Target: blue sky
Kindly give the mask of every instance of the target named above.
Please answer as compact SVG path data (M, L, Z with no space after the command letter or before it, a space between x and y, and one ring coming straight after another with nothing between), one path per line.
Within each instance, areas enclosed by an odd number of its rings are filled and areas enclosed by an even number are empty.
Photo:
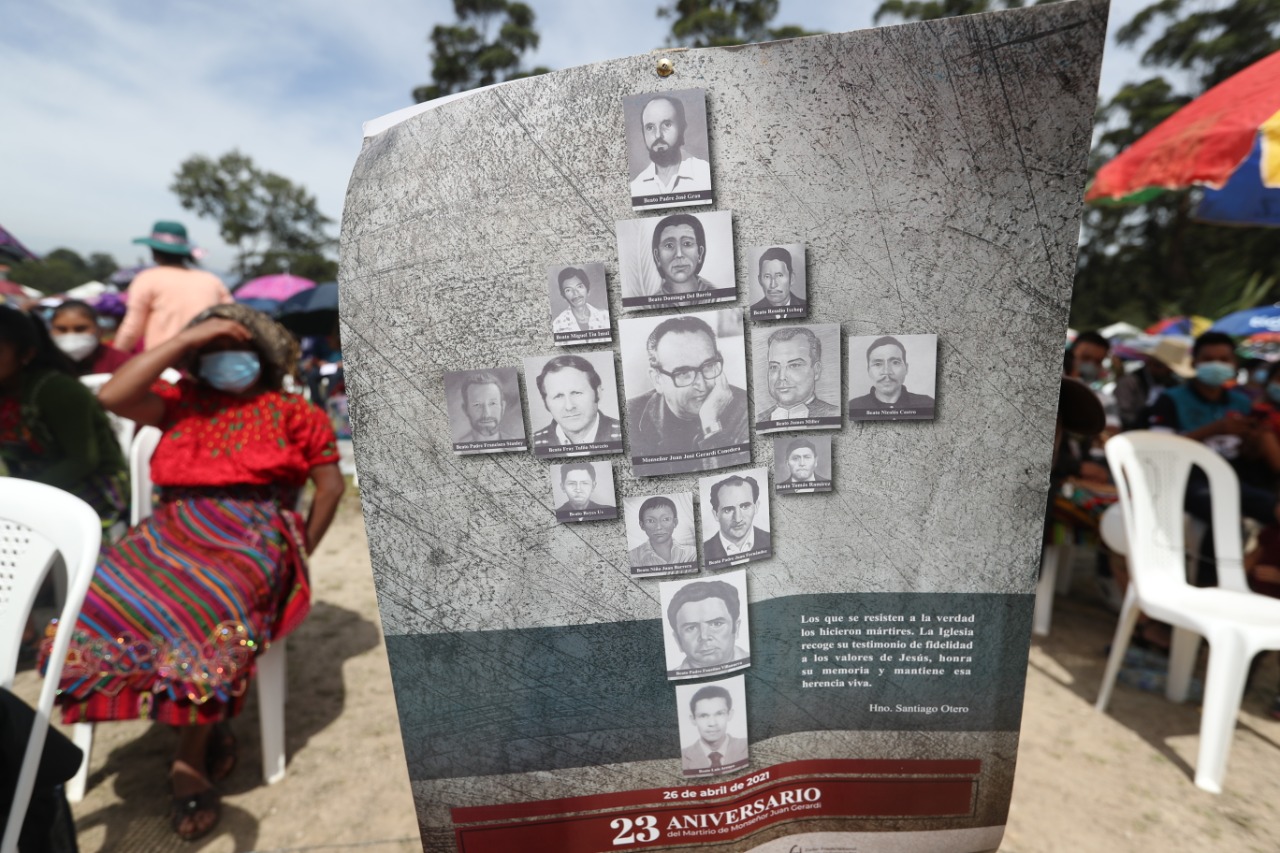
M412 87L429 81L428 34L433 25L454 20L450 0L311 0L307 3L231 0L208 3L139 3L128 0L45 0L14 5L0 34L7 86L2 150L7 166L0 202L0 223L38 254L63 245L84 254L105 250L126 266L146 255L130 239L147 233L156 218L184 220L194 240L210 252L205 264L216 271L228 267L234 252L219 239L215 223L182 210L168 186L179 163L196 152L215 157L237 147L263 167L282 174L317 195L321 210L338 221L349 175L360 148L361 122L410 105ZM665 44L670 22L656 17L657 4L608 0L526 0L534 7L542 42L531 63L560 68L645 52ZM870 27L877 0L782 0L777 21L833 32ZM1102 94L1145 74L1132 52L1116 50L1110 42L1103 69ZM1150 0L1114 0L1110 30L1129 19Z

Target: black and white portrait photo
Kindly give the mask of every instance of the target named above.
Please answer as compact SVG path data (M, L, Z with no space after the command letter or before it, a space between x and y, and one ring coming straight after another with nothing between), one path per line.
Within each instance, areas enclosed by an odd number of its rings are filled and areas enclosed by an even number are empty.
M642 210L710 204L714 201L709 156L705 89L690 89L628 96L622 98L628 155L631 203L634 210Z
M740 674L728 678L697 684L679 684L675 688L680 734L682 774L686 777L708 776L741 770L749 764L747 715L744 677Z
M848 414L851 420L912 420L933 419L935 412L937 361L937 336L933 334L910 334L912 335L852 336L848 339L849 382Z
M782 436L773 438L774 462L774 489L776 494L783 495L830 492L832 488L832 469L831 436L819 436L790 437Z
M618 516L612 467L608 462L576 461L549 466L556 520L561 523L568 523L612 519Z
M749 248L747 253L750 287L750 319L757 320L802 319L808 317L808 302L804 243Z
M623 307L630 308L662 308L708 304L735 300L737 296L733 247L732 216L729 210L703 213L683 212L636 220L618 221L616 226Z
M547 268L548 292L553 339L555 345L566 346L610 342L612 338L604 265L599 262L575 265L555 265Z
M751 666L748 619L746 570L739 570L720 575L713 579L682 580L661 583L659 591L664 616L666 668L668 679L687 679L731 672Z
M521 409L516 368L496 368L489 370L471 370L446 372L443 378L454 451L461 455L509 452L526 449L523 415Z
M624 388L627 398L627 429L634 475L642 477L712 470L750 462L749 420L742 312L736 308L666 317L626 318L619 322Z
M628 554L631 575L636 577L696 573L698 568L693 496L686 494L639 496L624 497L624 511L626 519Z
M767 469L758 468L727 475L700 477L699 482L703 543L702 564L708 569L723 568L767 559L773 556L771 537Z
M752 364L754 379L755 424L759 432L820 429L838 429L841 425L841 374L840 329L838 324L768 326L754 329L752 337Z
M623 446L613 355L611 351L533 357L525 358L526 386L534 455L543 458L555 458L619 453Z

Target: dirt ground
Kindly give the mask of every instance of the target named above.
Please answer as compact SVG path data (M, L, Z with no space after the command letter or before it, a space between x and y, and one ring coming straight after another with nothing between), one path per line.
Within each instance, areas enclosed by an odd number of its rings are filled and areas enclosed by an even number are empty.
M241 764L224 784L224 817L215 834L194 844L180 841L166 822L165 767L175 737L169 730L137 722L98 726L87 795L74 809L82 852L285 853L295 851L402 853L420 850L356 490L351 490L312 564L315 604L312 616L287 642L290 695L287 718L288 776L273 787L262 784L255 699L236 727L241 743ZM1275 851L1280 848L1280 724L1265 717L1265 706L1280 678L1274 659L1267 660L1247 695L1235 737L1223 795L1213 796L1191 785L1200 718L1195 705L1173 706L1160 695L1118 684L1109 715L1096 714L1092 707L1115 619L1091 592L1087 565L1081 565L1074 594L1057 600L1052 636L1032 643L1022 739L1011 814L1002 852L1014 853L1079 853L1083 851ZM30 671L19 674L17 692L31 702L39 692L36 677Z

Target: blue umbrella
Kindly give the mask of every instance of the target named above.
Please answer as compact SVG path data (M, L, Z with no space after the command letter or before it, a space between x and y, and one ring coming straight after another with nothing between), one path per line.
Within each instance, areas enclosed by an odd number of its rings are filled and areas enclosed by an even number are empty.
M1236 312L1223 317L1213 324L1210 330L1224 333L1234 336L1247 336L1262 332L1280 332L1280 303Z
M1229 224L1280 227L1280 187L1269 187L1264 184L1262 177L1263 138L1261 133L1250 154L1221 189L1205 189L1193 215L1199 221Z
M275 300L249 297L235 300L240 304L265 314L270 317L276 318L281 307L281 303Z
M287 299L280 305L278 319L286 328L301 336L322 336L330 334L335 328L338 315L338 286L336 282L327 282L310 289L302 291Z

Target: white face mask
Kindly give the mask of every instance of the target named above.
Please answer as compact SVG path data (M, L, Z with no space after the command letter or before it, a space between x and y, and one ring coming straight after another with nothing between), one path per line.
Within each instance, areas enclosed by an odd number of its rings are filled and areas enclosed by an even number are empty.
M99 344L99 340L97 336L91 333L72 333L53 336L54 343L68 356L74 361L79 361L85 358L93 352Z

